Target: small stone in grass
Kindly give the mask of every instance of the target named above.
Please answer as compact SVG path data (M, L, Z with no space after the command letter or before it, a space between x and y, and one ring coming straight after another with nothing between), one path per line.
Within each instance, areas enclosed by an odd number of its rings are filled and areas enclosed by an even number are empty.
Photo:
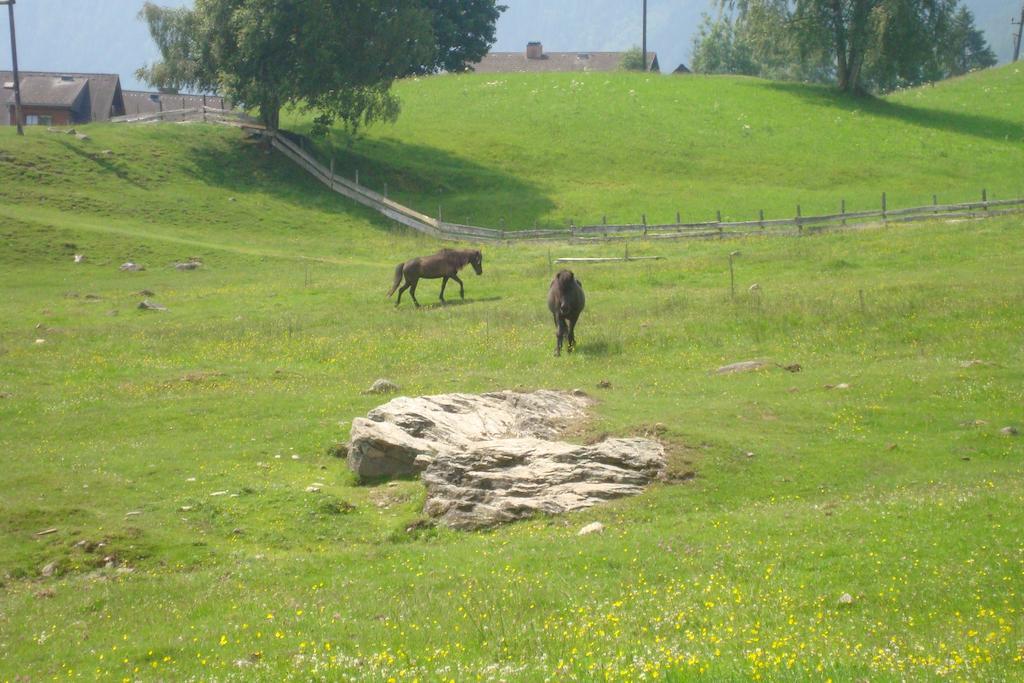
M587 535L595 533L603 533L604 529L604 525L599 522L594 522L587 525L580 529L577 534L579 536Z
M363 392L365 394L386 394L395 393L399 391L398 385L388 379L380 378L373 383L370 388Z
M163 312L168 310L168 308L156 302L154 302L148 299L146 299L138 305L138 309L144 310L148 310L159 311Z

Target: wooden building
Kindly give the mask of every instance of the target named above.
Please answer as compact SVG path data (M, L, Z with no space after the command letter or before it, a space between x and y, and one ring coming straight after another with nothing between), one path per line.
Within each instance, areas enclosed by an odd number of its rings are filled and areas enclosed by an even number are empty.
M125 113L119 76L110 74L52 73L19 71L22 112L22 123L26 125L71 125L96 121L107 121L113 116L119 116ZM13 75L11 71L0 71L0 125L15 125L15 103Z

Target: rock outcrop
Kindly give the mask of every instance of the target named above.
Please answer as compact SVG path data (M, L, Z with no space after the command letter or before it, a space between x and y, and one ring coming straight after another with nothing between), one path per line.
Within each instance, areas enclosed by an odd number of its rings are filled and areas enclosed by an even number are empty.
M562 392L542 391L527 393L505 391L479 395L453 394L413 398L399 397L353 421L348 458L349 467L364 480L420 474L428 490L424 512L441 523L457 529L474 529L520 519L538 513L555 514L589 507L599 502L639 493L665 471L665 451L659 442L640 438L609 439L585 447L555 440L568 425L585 418L590 399Z

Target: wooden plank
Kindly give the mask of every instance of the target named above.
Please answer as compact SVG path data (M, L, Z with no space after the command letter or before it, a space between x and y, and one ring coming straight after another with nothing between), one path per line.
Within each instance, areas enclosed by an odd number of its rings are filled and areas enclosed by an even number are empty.
M442 224L445 231L456 231L462 233L470 234L495 239L500 238L502 231L494 229L458 224L448 223L446 222Z
M664 256L636 256L632 257L564 257L555 259L555 263L589 263L612 262L634 261L653 260L665 260Z

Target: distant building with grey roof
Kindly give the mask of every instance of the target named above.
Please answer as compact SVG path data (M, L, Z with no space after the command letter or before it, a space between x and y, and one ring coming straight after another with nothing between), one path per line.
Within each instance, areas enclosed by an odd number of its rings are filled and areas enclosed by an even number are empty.
M119 77L113 74L95 74L19 71L23 123L29 125L70 125L95 121L107 121L113 116L119 116L125 113ZM0 125L13 125L15 121L15 105L13 73L9 71L0 71Z
M125 115L132 116L190 109L199 109L204 106L219 109L229 109L228 102L220 95L208 95L184 94L171 90L162 90L158 92L125 90L123 92Z
M626 53L622 52L544 52L541 42L530 42L524 52L490 52L479 62L472 66L477 73L554 72L604 72L620 70ZM649 71L660 72L657 54L653 52L647 52L647 67Z
M127 115L142 115L186 109L198 109L204 106L220 109L230 108L222 96L183 94L170 89L157 92L122 90L119 76L112 74L95 74L19 71L22 108L22 122L26 125L66 126L84 123L108 121L112 118ZM15 105L13 75L11 71L0 71L0 125L15 125Z

